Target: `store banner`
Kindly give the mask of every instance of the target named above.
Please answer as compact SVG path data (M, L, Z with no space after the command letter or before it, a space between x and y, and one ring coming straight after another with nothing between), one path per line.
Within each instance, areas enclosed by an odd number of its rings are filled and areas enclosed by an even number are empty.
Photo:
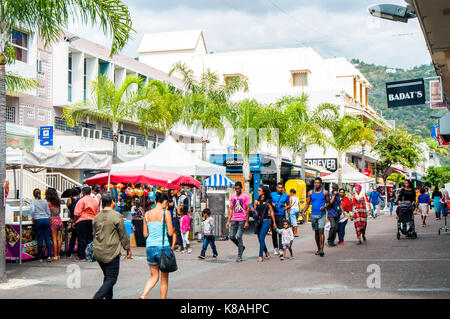
M386 88L387 102L388 108L392 108L397 107L413 105L420 105L425 104L425 87L423 78L418 79L406 80L404 81L386 82Z
M436 123L432 126L431 133L431 137L437 141L439 141L438 135L439 135L438 129L439 127L438 123Z
M333 172L337 170L337 158L319 158L315 159L305 159L305 163L309 165L319 166L324 168L328 170Z

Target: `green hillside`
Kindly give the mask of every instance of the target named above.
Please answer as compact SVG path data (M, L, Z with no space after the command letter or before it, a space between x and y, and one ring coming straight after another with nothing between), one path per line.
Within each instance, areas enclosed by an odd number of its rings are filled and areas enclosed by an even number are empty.
M432 64L426 65L420 65L408 70L396 68L394 73L385 72L390 68L386 66L382 66L373 64L367 64L362 61L354 58L351 62L358 68L373 86L373 89L369 90L369 104L373 106L378 113L382 114L384 118L391 120L396 120L396 126L403 126L409 132L425 138L430 136L431 127L437 120L429 117L434 114L442 114L442 110L431 110L428 105L393 108L387 109L385 83L387 82L436 76L434 69ZM426 82L426 91L428 91L428 82Z

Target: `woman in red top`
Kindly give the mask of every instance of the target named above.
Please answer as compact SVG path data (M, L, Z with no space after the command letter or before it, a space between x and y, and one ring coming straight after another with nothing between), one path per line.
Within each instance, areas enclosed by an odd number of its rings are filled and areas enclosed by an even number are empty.
M353 199L353 205L355 209L354 215L353 215L352 219L354 222L356 232L358 239L358 245L362 244L361 243L361 235L365 243L367 238L365 237L367 222L367 207L366 205L369 201L366 195L362 190L362 186L358 184L354 186L356 192Z
M53 246L54 251L53 254L54 255L53 260L60 260L60 255L62 243L62 230L63 224L62 220L60 216L60 209L61 201L55 189L47 189L45 196L48 203L51 214L50 215L51 234L52 238Z
M343 210L340 215L338 229L339 245L344 245L345 229L346 225L348 221L349 213L351 214L352 212L352 203L350 199L346 196L345 191L342 187L339 191L339 193L341 200L341 206Z

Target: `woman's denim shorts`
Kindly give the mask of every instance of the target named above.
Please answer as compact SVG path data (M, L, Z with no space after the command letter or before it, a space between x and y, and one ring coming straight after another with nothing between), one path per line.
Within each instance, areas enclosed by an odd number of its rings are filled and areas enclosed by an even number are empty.
M169 256L173 255L173 251L171 250L170 246L150 246L146 248L147 263L151 265L159 265L160 257L163 250L163 248L165 253L168 257Z

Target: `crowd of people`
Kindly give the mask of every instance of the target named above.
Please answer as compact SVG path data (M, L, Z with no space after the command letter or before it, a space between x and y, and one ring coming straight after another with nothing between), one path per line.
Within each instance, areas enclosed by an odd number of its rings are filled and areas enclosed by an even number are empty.
M297 220L305 219L310 207L310 220L317 248L316 256L324 257L325 227L329 228L327 242L329 248L345 244L345 229L349 219L354 222L358 246L366 242L367 219L379 217L379 205L384 200L380 189L373 189L368 195L364 192L362 186L357 183L349 193L333 184L330 191L326 190L320 177L314 180L313 188L307 194L306 203L301 211L295 189L291 189L288 196L282 183L278 183L274 192L264 185L259 187L258 196L252 205L249 195L244 192L241 182L237 182L234 187L235 193L231 196L226 226L229 230L229 237L237 249L236 262L241 262L246 248L243 239L244 232L249 226L249 217L254 220L255 232L259 242L258 263L271 258L265 237L271 236L274 254L284 261L289 251L289 259L294 259L293 248L295 237L299 237ZM114 285L119 274L120 254L122 247L126 252L126 258L132 258L130 242L125 229L122 209L125 198L120 192L101 192L97 186L73 188L66 202L69 213L68 231L71 235L66 255L71 258L76 242L78 242L77 256L80 261L86 261L86 251L89 244L93 243L93 254L104 274L104 282L93 298L112 298ZM145 299L155 285L160 281L161 298L166 298L167 292L169 273L160 270L161 258L174 258L177 249L183 253L192 253L189 237L192 221L190 215L190 197L181 189L170 189L167 193L158 191L133 202L134 218L142 220L142 231L145 239L146 253L150 276L146 283L140 298ZM61 200L54 189L46 189L45 199L41 198L41 190L35 189L33 193L34 199L31 204L31 211L35 227L38 249L38 259L41 263L45 258L43 250L44 240L47 250L47 262L60 260L63 223L61 217ZM425 188L421 188L418 195L410 180L407 180L402 189L395 194L392 190L386 194L392 216L392 207L397 203L406 203L421 214L424 226L432 203L438 219L441 213L446 216L449 197L447 190L436 187L430 197ZM208 246L211 246L213 259L219 255L215 242L215 219L209 207L202 211L203 223L203 244L198 259L205 259Z

